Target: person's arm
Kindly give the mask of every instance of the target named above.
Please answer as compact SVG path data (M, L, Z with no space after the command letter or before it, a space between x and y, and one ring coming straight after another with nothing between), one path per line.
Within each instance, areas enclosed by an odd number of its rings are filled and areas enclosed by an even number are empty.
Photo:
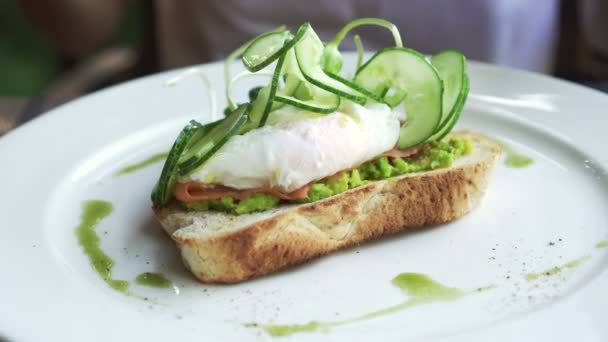
M53 44L64 54L73 58L79 58L89 55L109 41L116 30L120 21L128 6L130 0L105 0L101 1L79 0L58 0L50 1L28 0L21 0L22 6L27 16L31 19L33 23L45 33Z

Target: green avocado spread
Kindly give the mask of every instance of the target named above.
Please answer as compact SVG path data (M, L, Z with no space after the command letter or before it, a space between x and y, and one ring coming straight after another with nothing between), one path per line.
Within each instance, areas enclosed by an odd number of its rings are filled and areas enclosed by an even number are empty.
M472 144L470 140L456 137L446 141L436 142L429 142L422 145L420 151L413 156L404 158L398 157L394 158L384 157L367 162L352 170L340 173L339 175L320 180L311 185L307 199L303 200L286 201L293 203L314 202L366 184L372 181L377 181L412 173L421 172L450 167L455 160L461 156L470 154L472 150ZM240 200L228 196L215 200L205 200L194 202L182 203L188 209L198 211L216 210L238 215L267 210L275 207L282 201L278 198L268 194L257 193Z

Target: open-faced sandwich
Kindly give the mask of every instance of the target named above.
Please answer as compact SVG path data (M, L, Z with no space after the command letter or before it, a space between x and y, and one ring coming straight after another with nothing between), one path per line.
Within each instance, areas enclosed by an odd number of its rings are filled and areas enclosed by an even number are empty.
M282 29L260 35L237 51L249 73L271 73L270 83L250 92L250 102L237 105L229 98L225 118L206 124L192 121L181 131L171 150L152 194L155 213L165 230L177 244L187 267L203 282L233 283L281 269L333 251L393 233L450 221L462 216L479 202L500 152L495 143L472 132L451 133L465 103L469 87L465 57L457 51L447 50L429 58L411 49L403 47L399 33L393 24L380 19L360 19L346 25L331 42L323 43L309 24L303 24L295 33ZM393 33L396 45L378 51L362 65L362 48L354 75L348 78L342 71L342 57L337 47L351 29L364 24L384 26Z

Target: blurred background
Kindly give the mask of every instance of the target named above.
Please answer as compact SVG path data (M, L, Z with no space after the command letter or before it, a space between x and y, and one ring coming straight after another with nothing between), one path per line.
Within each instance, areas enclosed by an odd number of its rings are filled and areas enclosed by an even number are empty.
M340 1L304 0L261 1L257 0L107 0L101 1L79 0L0 0L0 135L42 113L76 97L122 81L167 69L221 59L249 38L283 24L292 29L309 20L322 39L328 39L348 21L361 17L381 17L399 26L405 45L429 54L448 48L460 49L470 59L549 74L608 92L608 0L406 0L344 0ZM359 31L368 50L392 44L392 35L383 29L367 27ZM343 49L353 49L353 42L345 40Z

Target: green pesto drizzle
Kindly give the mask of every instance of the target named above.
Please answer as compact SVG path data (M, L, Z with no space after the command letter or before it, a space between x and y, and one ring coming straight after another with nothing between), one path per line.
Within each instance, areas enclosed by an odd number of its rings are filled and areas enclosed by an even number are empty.
M608 247L608 240L604 240L599 242L594 246L598 249L602 249Z
M167 158L168 154L167 152L162 152L164 153L159 153L149 157L146 159L135 164L130 165L123 168L118 171L113 175L116 177L135 172L141 169L156 163L163 161Z
M506 157L504 161L504 164L510 167L515 168L523 168L531 165L535 161L531 157L521 154L512 149L509 145L495 138L489 138L499 145L506 154Z
M544 271L537 273L529 273L525 275L525 279L529 281L534 281L544 276L554 276L568 269L572 269L577 267L586 261L591 257L587 256L583 256L583 257L570 261L562 265L553 267Z
M483 291L493 289L494 286L481 287L471 292L467 292L457 288L448 287L440 283L435 281L426 275L414 273L401 273L392 280L392 284L400 289L409 296L409 299L401 303L381 309L348 319L323 322L317 321L313 321L303 324L287 324L281 325L248 323L243 326L250 327L261 328L267 333L274 337L280 337L302 332L316 332L314 331L328 332L330 328L367 320L390 314L419 305L440 301L451 301L456 300L470 293Z
M114 265L113 260L100 248L100 239L95 230L98 223L113 212L113 207L111 203L100 200L90 200L83 203L83 211L81 215L81 223L75 230L79 243L92 266L102 279L113 289L124 294L130 295L129 289L129 282L124 280L119 280L112 278L112 269Z
M146 272L137 276L135 280L137 284L144 286L159 288L167 288L171 287L172 283L169 279L167 279L164 275L159 273Z
M328 332L330 327L334 325L338 322L330 322L324 323L322 322L313 321L303 324L281 325L259 325L256 323L250 323L244 324L245 327L256 328L260 328L270 335L274 337L282 337L291 335L296 333L305 332L316 332L314 331Z

